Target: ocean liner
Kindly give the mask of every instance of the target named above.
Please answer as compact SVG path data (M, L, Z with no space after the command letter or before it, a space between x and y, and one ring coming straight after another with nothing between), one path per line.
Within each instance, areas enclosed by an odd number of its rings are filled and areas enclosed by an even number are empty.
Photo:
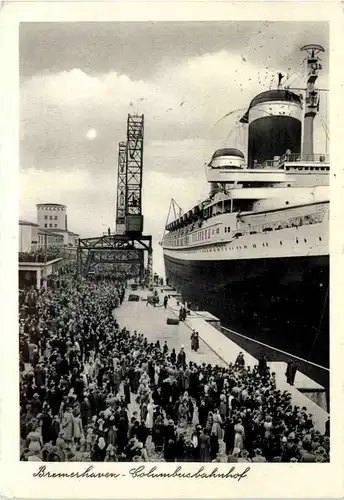
M314 120L319 110L320 91L315 86L321 67L320 54L325 51L320 45L308 45L301 48L307 53L306 60L307 82L303 94L294 89L282 87L282 75L279 73L278 88L260 93L254 98L240 121L248 125L248 148L246 162L244 154L236 148L226 148L215 151L206 169L207 180L210 185L209 198L167 223L162 241L165 269L167 282L178 290L186 300L217 315L223 325L268 344L325 366L329 364L329 178L330 164L328 154L314 154L313 145Z

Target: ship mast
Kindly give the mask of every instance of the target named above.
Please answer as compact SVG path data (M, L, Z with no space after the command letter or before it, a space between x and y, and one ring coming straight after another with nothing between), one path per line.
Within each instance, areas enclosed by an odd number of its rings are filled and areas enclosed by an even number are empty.
M315 88L315 83L318 77L318 73L322 68L318 54L325 51L322 46L313 44L303 46L300 50L302 51L306 51L308 55L306 59L307 80L306 97L305 103L306 103L304 122L303 142L302 149L302 154L307 155L313 155L314 133L314 119L319 109L320 98L319 93Z

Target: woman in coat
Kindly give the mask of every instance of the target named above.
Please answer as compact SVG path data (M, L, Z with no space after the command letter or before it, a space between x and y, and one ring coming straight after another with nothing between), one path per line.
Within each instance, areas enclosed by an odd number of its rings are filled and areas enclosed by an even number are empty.
M183 402L179 404L178 411L178 423L180 427L186 427L188 421L189 411L189 407L187 401L181 401Z
M220 400L219 411L222 421L224 422L227 416L227 405L225 393L220 395Z
M201 434L199 438L200 448L200 461L203 462L210 462L211 460L210 447L210 438L209 434L208 429L204 429L203 433Z
M152 431L152 440L154 444L155 450L155 451L159 452L162 450L163 446L163 425L162 416L158 415L154 423Z
M117 440L117 429L114 423L113 417L112 416L112 421L110 417L110 427L107 433L106 440L108 445L112 445L114 447L116 446Z
M234 429L234 425L233 420L228 417L227 418L224 424L224 435L223 439L225 443L226 447L226 453L228 456L229 452L233 449L234 438L235 434Z
M73 441L74 434L73 431L73 425L74 421L73 420L73 416L72 412L70 408L67 408L65 413L64 416L62 427L64 434L64 439L66 442L71 441Z
M175 444L174 440L170 439L165 443L164 450L164 458L166 462L174 462L175 460L175 455L176 451L175 448Z
M105 462L118 462L118 458L117 458L115 449L113 445L111 444L110 443L107 447L106 451Z
M155 386L158 386L159 382L160 371L160 367L157 363L155 366L154 373L154 380Z
M219 451L219 443L218 438L215 432L214 431L211 433L210 440L210 452L212 462L214 460L215 460Z
M209 435L211 431L213 426L214 421L213 416L213 412L211 411L209 411L208 414L206 426L206 430L207 428Z
M234 430L235 434L234 439L234 444L233 448L236 448L242 450L244 449L244 444L245 434L244 427L243 427L241 419L240 418L236 424L235 423Z
M145 421L145 426L146 424L147 429L151 430L153 427L153 418L154 408L154 404L152 399L151 398L147 406L147 413Z
M76 411L74 411L73 420L73 432L74 442L79 445L80 445L80 440L84 433L83 430L82 420L79 414L78 416Z
M91 459L96 462L104 462L106 454L106 445L105 441L103 437L99 437L96 442L93 449Z
M223 435L222 428L222 419L221 417L218 409L217 408L214 412L213 417L212 433L214 433L217 437L217 439L222 439L222 433Z

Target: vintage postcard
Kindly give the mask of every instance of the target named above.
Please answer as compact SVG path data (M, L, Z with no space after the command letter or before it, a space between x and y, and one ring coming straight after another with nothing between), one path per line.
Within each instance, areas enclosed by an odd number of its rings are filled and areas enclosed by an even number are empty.
M7 3L0 14L2 36L1 219L2 344L1 353L1 494L6 497L145 498L338 497L343 494L343 350L341 313L343 242L341 217L343 179L341 139L343 15L339 2L287 2L101 2Z

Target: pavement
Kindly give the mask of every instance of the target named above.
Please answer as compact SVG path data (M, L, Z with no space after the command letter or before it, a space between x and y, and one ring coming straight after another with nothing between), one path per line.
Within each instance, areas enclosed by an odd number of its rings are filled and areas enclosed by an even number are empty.
M162 304L164 294L159 294L161 298L159 306L147 305L145 300L134 302L128 302L128 295L132 293L140 296L140 298L144 299L152 293L147 290L139 290L134 292L127 292L125 299L121 306L114 310L114 315L121 327L125 327L131 331L136 330L147 337L148 342L155 342L159 339L161 347L166 339L170 350L175 347L177 355L183 344L187 360L198 363L203 363L222 366L227 366L223 359L201 339L198 352L191 351L191 342L190 338L192 330L186 323L181 322L177 325L167 325L167 318L174 318L178 317L178 310L174 298L168 301L173 304L165 309Z

